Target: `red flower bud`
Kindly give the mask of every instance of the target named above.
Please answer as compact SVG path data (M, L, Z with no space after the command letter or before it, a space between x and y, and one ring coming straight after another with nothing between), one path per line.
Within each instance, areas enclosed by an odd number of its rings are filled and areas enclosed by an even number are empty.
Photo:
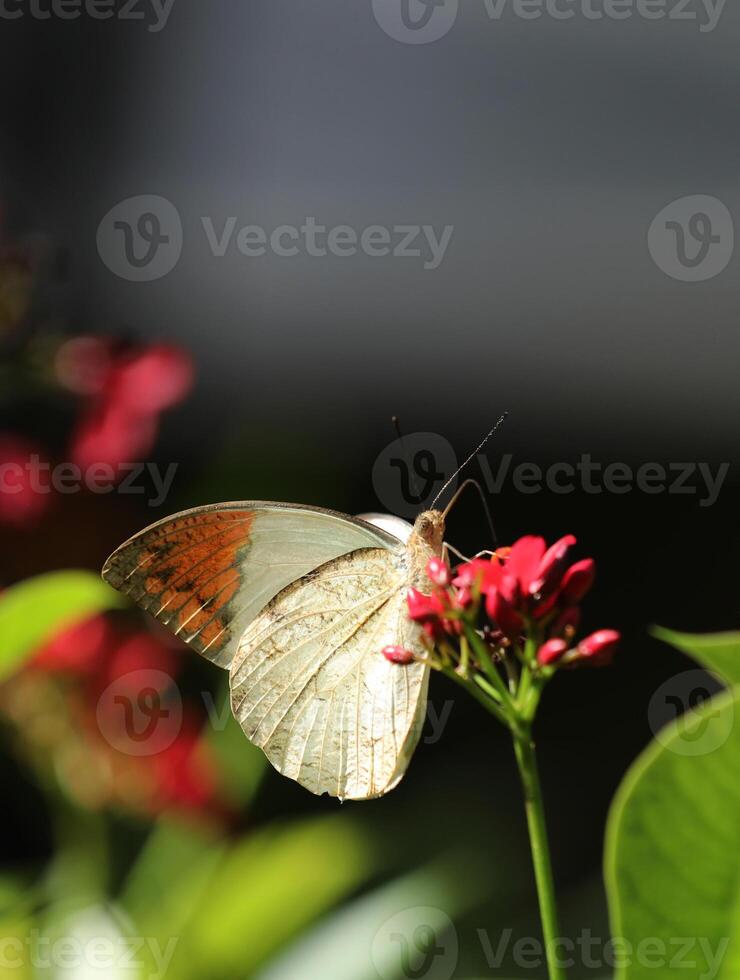
M499 581L502 573L503 567L496 558L487 560L477 558L457 568L455 577L452 584L459 588L478 588L481 594L487 594L490 589L495 587Z
M459 609L464 610L468 608L472 603L473 599L472 590L468 587L461 587L456 590L454 602Z
M561 586L560 600L569 605L575 605L583 599L592 586L595 578L595 562L591 559L584 559L571 566L564 575Z
M489 591L486 600L486 611L491 619L505 635L510 637L518 635L523 630L524 622L522 618L513 607L518 587L516 580L510 580L505 587L512 601L508 598L501 589L493 589Z
M577 649L578 659L589 661L593 666L606 666L612 661L621 637L618 631L606 629L595 632L580 642Z
M406 598L409 617L416 622L423 622L431 619L435 619L442 615L444 611L443 606L438 597L426 595L414 588L409 588Z
M505 600L513 607L518 606L521 601L521 591L520 584L516 578L510 575L503 575L498 586L498 590Z
M534 619L541 619L551 613L553 609L556 605L558 600L558 591L553 591L547 596L532 606L531 612Z
M567 557L571 549L576 543L576 538L572 535L566 535L560 539L547 550L541 560L534 577L529 586L529 594L540 596L550 592L557 587L564 571Z
M568 648L568 644L562 639L551 639L540 647L537 656L538 663L542 666L549 666L558 662L566 652Z
M505 567L508 575L514 576L520 584L522 590L525 594L529 593L530 584L535 578L546 549L545 542L541 537L528 535L517 540L511 548Z
M414 662L414 653L398 645L388 645L381 650L383 655L390 663L405 665Z
M446 587L450 585L451 579L451 571L448 565L438 557L432 557L427 564L426 570L429 580L435 585L441 587Z

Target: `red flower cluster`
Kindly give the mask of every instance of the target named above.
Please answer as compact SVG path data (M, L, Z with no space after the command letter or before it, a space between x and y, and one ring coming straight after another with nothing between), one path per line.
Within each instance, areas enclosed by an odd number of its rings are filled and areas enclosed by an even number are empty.
M117 483L122 477L121 464L142 462L151 451L158 434L161 414L184 399L192 386L194 373L191 357L185 352L169 345L155 345L123 353L118 352L113 341L107 338L78 337L65 342L58 350L54 366L57 380L66 390L83 397L83 410L67 450L69 460L85 471L101 463L110 469L110 479ZM0 434L0 524L25 529L34 527L45 517L54 500L51 492L41 492L33 475L35 458L45 467L51 464L45 448L19 436Z
M434 587L429 596L411 588L407 598L409 618L421 624L431 641L460 635L465 621L477 627L481 609L489 621L483 624L484 633L495 645L506 646L517 643L522 635L534 636L538 644L537 662L541 667L587 663L600 666L610 662L618 644L619 634L611 630L599 630L573 648L571 642L580 619L579 604L593 585L596 565L591 558L569 563L576 538L568 534L548 548L542 537L523 536L510 548L500 549L488 559L478 558L459 567L454 574L439 558L431 559L426 573Z
M97 338L76 338L63 346L57 356L57 376L72 390L89 396L88 406L74 435L71 452L71 459L84 469L98 463L106 463L113 466L137 461L151 450L157 437L160 414L180 402L191 389L194 373L191 357L179 348L162 344L117 357L106 340Z
M102 614L61 632L38 652L24 673L27 680L39 675L66 681L74 737L84 737L89 767L84 788L89 798L98 760L98 780L94 798L101 804L118 804L152 815L167 810L189 811L220 819L226 815L217 761L202 735L202 716L193 704L186 703L176 712L172 710L172 695L179 704L181 696L175 681L179 667L178 653L164 640L145 630L123 630ZM153 695L159 708L157 713L145 699ZM140 733L151 725L148 745ZM73 778L67 780L72 791L76 790Z

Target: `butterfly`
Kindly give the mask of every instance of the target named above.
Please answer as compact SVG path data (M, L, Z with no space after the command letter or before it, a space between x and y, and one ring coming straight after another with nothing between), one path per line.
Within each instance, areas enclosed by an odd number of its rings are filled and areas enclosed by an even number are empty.
M419 514L413 527L400 519L371 515L367 521L313 506L252 501L199 507L159 521L124 543L104 564L103 579L133 600L204 657L230 672L231 710L246 736L263 750L274 767L313 793L358 800L383 796L402 779L425 720L429 674L420 627L408 618L405 598L409 588L430 591L425 569L430 558L442 554L446 515L434 509ZM414 653L416 660L402 666L389 662L381 651L387 646L399 646Z

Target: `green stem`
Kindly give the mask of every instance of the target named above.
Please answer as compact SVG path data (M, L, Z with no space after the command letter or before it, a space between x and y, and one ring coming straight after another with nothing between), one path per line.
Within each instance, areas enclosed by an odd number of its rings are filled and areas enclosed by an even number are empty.
M505 707L509 707L513 704L507 688L492 658L485 641L481 638L473 627L466 623L464 627L466 637L487 679L495 689L499 699Z
M524 792L525 804L538 896L540 913L550 980L566 980L566 973L558 961L557 948L560 935L549 846L534 743L530 731L526 730L520 734L513 733L515 753Z
M493 691L485 681L481 684L482 678L476 677L473 681L462 676L453 669L443 671L449 677L471 694L484 708L506 727L511 727L511 721L494 699Z

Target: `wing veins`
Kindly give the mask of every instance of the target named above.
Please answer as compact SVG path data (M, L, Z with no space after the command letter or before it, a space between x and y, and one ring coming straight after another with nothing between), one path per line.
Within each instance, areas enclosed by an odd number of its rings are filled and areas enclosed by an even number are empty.
M274 734L296 702L305 691L309 683L316 678L319 672L334 653L348 642L358 631L378 610L374 610L369 617L356 623L351 631L341 643L329 650L329 651L318 666L311 673L303 686L298 692L282 715L273 727L269 735L265 741L265 744L270 741ZM390 597L386 597L378 608L379 609L387 602ZM258 725L258 730L264 719Z

